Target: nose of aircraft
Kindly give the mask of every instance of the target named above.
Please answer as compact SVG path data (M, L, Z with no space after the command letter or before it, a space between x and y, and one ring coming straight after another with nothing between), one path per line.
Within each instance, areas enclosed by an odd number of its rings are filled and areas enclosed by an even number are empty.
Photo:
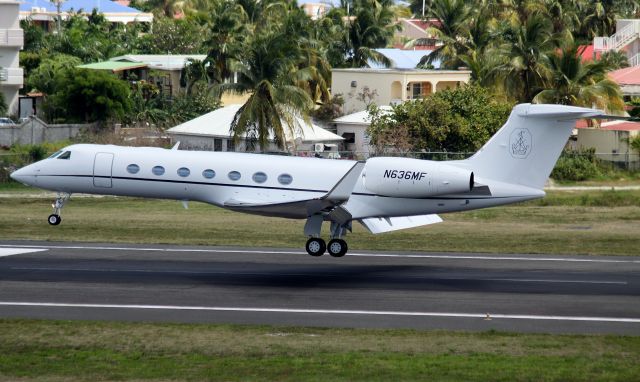
M26 185L35 185L37 180L36 175L36 170L32 164L28 166L24 167L15 171L10 174L10 177L15 180Z

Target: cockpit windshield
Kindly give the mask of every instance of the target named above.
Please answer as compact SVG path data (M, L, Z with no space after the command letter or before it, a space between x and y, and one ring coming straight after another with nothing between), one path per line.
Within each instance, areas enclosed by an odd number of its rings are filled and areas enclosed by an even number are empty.
M56 152L49 157L49 159L55 158L57 156L64 151L62 150L60 150Z
M71 151L65 151L65 152L57 157L57 159L70 159L71 155Z

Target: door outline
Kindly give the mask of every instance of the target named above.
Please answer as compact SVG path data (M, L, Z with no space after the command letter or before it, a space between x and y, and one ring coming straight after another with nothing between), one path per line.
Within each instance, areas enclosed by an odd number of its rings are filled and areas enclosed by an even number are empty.
M94 159L93 174L93 181L94 187L107 188L112 188L112 170L114 154L112 153L100 152L96 154Z

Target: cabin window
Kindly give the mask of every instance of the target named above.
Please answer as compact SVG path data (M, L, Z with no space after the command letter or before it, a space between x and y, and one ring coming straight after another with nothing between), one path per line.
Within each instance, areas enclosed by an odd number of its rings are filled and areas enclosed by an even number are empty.
M71 153L71 151L67 151L57 157L57 159L70 159Z
M188 168L184 167L177 169L177 174L181 177L186 177L190 175L190 171Z
M235 181L239 180L241 178L241 174L237 171L230 171L228 175L229 179Z
M265 173L261 172L256 172L252 177L253 181L257 183L263 183L267 180L267 176Z
M288 174L282 174L278 176L278 181L280 184L287 185L291 184L293 180L292 176Z
M129 164L127 167L127 172L129 172L131 174L135 174L139 172L140 168L137 164Z
M215 177L215 171L211 169L205 169L202 174L204 178L211 179Z
M164 167L160 166L156 166L152 168L152 173L155 175L160 176L164 174L165 172L165 171Z
M58 155L64 151L62 150L60 150L56 152L49 157L50 158L54 158Z

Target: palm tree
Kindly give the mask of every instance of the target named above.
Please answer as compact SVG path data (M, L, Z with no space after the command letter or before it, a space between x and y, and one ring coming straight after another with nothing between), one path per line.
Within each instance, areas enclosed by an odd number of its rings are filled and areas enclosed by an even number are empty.
M428 15L437 19L440 24L436 27L428 28L427 33L439 40L442 41L442 45L423 58L418 65L432 64L437 61L441 62L441 67L451 69L456 68L462 64L459 55L466 53L465 43L467 42L469 35L468 25L473 16L474 9L463 0L433 0L431 8ZM422 44L424 39L416 39L409 42L406 46L409 47Z
M613 112L619 112L623 110L624 104L619 86L607 77L607 69L606 62L599 61L583 64L582 59L582 53L584 49L574 45L566 48L557 53L550 55L549 60L550 75L545 82L545 89L536 95L533 101L540 103L550 103L579 106L593 107L593 106Z
M229 1L216 1L211 4L208 15L209 21L209 37L205 44L210 48L204 63L208 63L208 76L211 84L221 84L233 74L233 66L235 62L239 61L245 36L248 32L247 27L247 18L243 9L239 4Z
M541 87L543 79L547 78L548 70L548 55L556 49L557 42L553 34L549 20L541 14L534 14L517 27L507 26L501 31L501 38L503 42L496 52L501 58L503 62L495 68L494 76L502 83L505 91L510 97L520 102L530 102Z
M244 59L239 68L238 82L234 84L224 84L220 87L244 94L251 94L247 101L236 114L231 126L236 142L245 134L249 143L257 141L262 149L267 147L271 136L279 147L284 148L286 139L286 130L292 133L295 128L295 117L300 116L308 121L308 113L313 103L307 92L295 85L295 73L300 59L297 42L288 35L276 29L269 32L262 30L244 47Z

